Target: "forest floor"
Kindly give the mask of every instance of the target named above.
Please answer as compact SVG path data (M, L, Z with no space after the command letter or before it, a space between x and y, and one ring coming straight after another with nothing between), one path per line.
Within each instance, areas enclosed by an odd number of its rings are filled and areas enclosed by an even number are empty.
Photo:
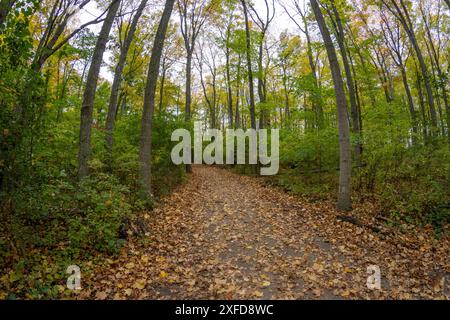
M83 278L83 288L76 298L115 299L381 299L390 298L397 299L449 299L449 250L448 239L437 240L424 229L403 233L379 224L376 229L371 228L376 221L367 206L358 205L352 214L364 223L360 226L338 220L332 203L309 203L276 187L267 185L263 179L238 175L224 169L200 166L194 168L193 174L153 212L145 214L144 220L149 224L149 231L143 239L130 239L117 258L107 260L102 267L94 266L92 274ZM368 267L372 265L379 266L381 273L381 290L367 288Z

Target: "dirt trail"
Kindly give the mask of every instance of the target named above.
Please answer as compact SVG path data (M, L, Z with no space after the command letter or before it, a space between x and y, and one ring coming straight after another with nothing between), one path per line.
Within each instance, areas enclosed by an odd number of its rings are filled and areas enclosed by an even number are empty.
M127 299L314 299L437 298L448 299L447 283L448 279L448 242L435 244L430 240L423 239L419 242L402 235L382 236L370 230L336 220L337 213L327 204L308 204L276 188L265 185L262 180L234 174L227 170L202 166L194 168L194 172L186 183L164 200L164 204L146 217L151 230L144 241L129 241L119 258L108 262L108 266L87 281L87 289L79 296L84 297ZM367 285L367 267L371 265L378 265L381 271L382 290L368 290Z

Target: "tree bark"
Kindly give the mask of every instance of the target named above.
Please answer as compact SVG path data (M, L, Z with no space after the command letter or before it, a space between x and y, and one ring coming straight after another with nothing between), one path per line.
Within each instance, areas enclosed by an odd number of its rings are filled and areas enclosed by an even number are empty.
M238 56L237 72L236 79L236 98L235 117L235 125L236 129L241 127L240 114L239 107L240 109L241 93L241 85L240 87L241 81L241 56L239 53Z
M147 81L144 94L144 99L142 121L141 127L140 146L139 158L140 164L139 173L139 177L142 189L148 197L152 195L151 184L151 168L152 146L152 120L154 111L156 90L162 53L167 30L174 4L175 0L166 0L164 10L156 33L150 61L148 71Z
M192 77L192 60L193 52L188 49L186 63L186 83L185 104L185 121L190 123L191 119L191 115L192 93L192 83L191 85ZM190 164L186 164L186 172L188 173L192 173L192 167Z
M113 133L117 111L119 90L121 85L123 72L126 62L128 53L134 38L139 20L147 4L148 0L142 0L132 20L128 33L125 38L115 70L114 79L112 84L107 116L106 123L106 149L109 160L109 164L111 165L112 158L113 138Z
M227 33L226 54L226 69L227 91L227 95L228 115L228 119L229 123L228 124L230 128L233 128L234 124L233 125L234 120L233 115L233 97L231 81L230 62L230 49L228 45L228 41L230 31L228 30L227 29Z
M311 70L311 74L313 78L314 83L315 91L312 97L312 107L316 115L316 125L319 129L323 128L324 123L323 118L323 106L322 99L320 93L315 61L314 61L312 44L311 37L309 30L307 12L300 7L300 3L296 0L294 3L295 8L297 12L300 16L303 24L303 26L297 22L296 18L291 14L287 8L283 6L285 11L293 22L295 23L301 32L305 35L306 41L306 45L308 60L309 65Z
M348 118L347 103L344 89L344 85L337 56L331 37L330 33L326 25L324 17L316 0L310 0L311 5L319 27L325 45L332 74L335 90L338 118L340 153L340 170L339 187L337 205L337 209L343 211L348 211L352 209L351 196L351 160L350 137Z
M167 70L165 65L165 61L163 61L163 65L162 68L163 68L160 82L159 101L159 112L161 113L163 108L164 92L165 83Z
M252 69L251 52L251 42L250 29L248 15L247 5L245 0L241 0L241 2L243 9L245 21L246 41L246 54L247 60L248 80L250 101L250 113L251 127L256 130L255 102L254 90L253 75Z
M433 42L433 37L432 37L429 24L427 22L425 14L422 8L420 8L424 22L427 38L428 36L429 46L426 47L429 49L431 58L434 60L434 64L436 67L438 77L438 81L434 81L438 84L436 85L441 88L442 94L443 99L446 112L446 122L448 130L447 131L447 138L450 145L450 109L447 95L447 91L446 87L448 83L445 81L446 77L442 70L441 65L439 59L439 55ZM445 133L444 126L442 123L441 127L442 127L443 134ZM439 109L442 116L442 112L439 104ZM450 8L450 3L448 2L449 6ZM441 116L441 121L443 120ZM450 0L446 0L446 1L450 1Z
M408 83L406 71L404 66L402 64L400 67L402 78L402 79L407 97L408 105L410 113L412 125L413 132L417 135L417 124L416 113L414 108L414 104L409 84Z
M401 9L395 0L390 0L394 8L390 6L383 0L388 9L398 18L406 32L408 36L416 54L423 77L424 84L426 89L428 102L430 110L431 121L432 129L432 135L434 135L437 128L437 117L434 100L434 97L428 70L419 45L416 38L411 20L407 9L403 1L404 0L399 0L400 4L402 8Z
M91 154L91 130L93 114L93 107L99 74L110 31L120 4L120 0L113 0L110 6L106 17L98 37L87 79L81 111L80 128L78 163L78 177L80 180L84 178L88 175L88 164Z
M339 47L341 54L345 72L348 92L349 93L350 107L351 111L352 129L354 134L358 135L358 141L361 134L359 119L358 108L356 98L355 88L353 78L352 72L349 61L349 58L347 54L347 48L345 43L343 26L341 20L340 15L333 0L331 3L333 13L336 20L335 31L337 38ZM360 159L362 151L362 146L360 142L357 142L355 149L355 155L357 163L360 163Z
M186 65L186 89L185 98L186 102L185 109L185 119L188 123L191 119L191 115L192 93L192 87L191 83L192 77L192 59L193 53L189 50L187 54Z

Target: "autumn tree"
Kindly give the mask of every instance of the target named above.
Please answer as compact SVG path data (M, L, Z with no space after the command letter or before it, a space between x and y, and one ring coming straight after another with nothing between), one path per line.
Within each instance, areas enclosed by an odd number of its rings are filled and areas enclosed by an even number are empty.
M340 170L339 187L337 205L338 210L346 211L351 210L352 206L351 199L351 170L352 166L350 146L350 138L348 118L347 103L343 81L337 56L331 36L317 0L310 0L311 6L317 21L326 49L334 84L338 117L340 153Z
M250 26L249 19L248 8L246 0L241 0L241 3L244 15L245 21L246 43L246 54L247 64L248 82L249 94L250 116L251 128L256 129L255 101L254 90L253 75L252 66L251 47L252 49L251 39Z
M152 123L155 104L155 97L161 59L163 49L167 30L175 1L176 0L166 0L164 10L156 33L149 65L146 85L144 95L143 116L142 114L139 156L139 178L142 189L147 197L152 196L151 173L152 143Z
M110 98L106 122L106 147L109 158L112 156L113 138L113 132L118 106L118 101L119 91L122 80L122 75L125 65L128 53L132 43L139 21L148 2L148 0L142 0L131 19L131 23L124 25L123 19L121 21L119 31L119 37L122 37L122 33L124 33L123 37L123 41L121 41L120 55L115 69Z
M428 104L430 110L432 130L434 135L436 134L437 124L437 117L435 105L435 101L431 83L430 75L428 69L415 33L413 22L410 15L410 11L404 0L381 0L385 7L399 20L407 35L415 52L422 75L426 91Z
M93 117L93 109L99 74L110 31L120 5L120 0L113 0L109 6L107 14L96 43L86 83L81 111L80 128L79 150L78 159L78 176L80 180L84 178L88 175L89 171L88 163L91 155L91 129Z

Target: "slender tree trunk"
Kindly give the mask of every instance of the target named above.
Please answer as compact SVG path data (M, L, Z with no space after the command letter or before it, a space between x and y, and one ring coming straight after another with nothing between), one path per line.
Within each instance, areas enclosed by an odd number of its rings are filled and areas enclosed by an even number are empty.
M185 111L185 118L186 122L192 121L191 120L191 114L192 92L191 84L192 76L192 58L193 54L191 50L187 52L186 67L186 89L185 98L186 102Z
M165 66L165 62L163 62L163 69L161 78L160 82L159 101L159 112L161 113L163 109L164 94L164 90L166 77L167 70Z
M213 109L212 118L212 128L216 128L217 122L217 97L216 80L216 76L215 72L217 71L214 71L214 73L212 76L213 97L212 100L212 111Z
M426 113L425 108L425 103L423 95L421 76L416 63L415 59L414 59L416 78L416 88L418 93L420 109L422 118L422 130L425 143L428 139L428 122Z
M304 24L305 32L307 43L307 49L308 61L310 66L311 72L313 79L315 88L318 93L319 90L318 81L316 69L316 65L314 61L311 39L310 38L309 30L307 22L304 17ZM312 101L312 106L317 116L317 125L318 129L323 128L323 112L322 99L319 92L319 94L314 93Z
M344 35L344 31L340 15L337 9L333 0L331 4L333 13L335 17L336 21L336 33L339 47L344 67L347 87L349 95L351 114L352 126L352 132L358 136L358 141L361 134L356 96L352 72L350 65L345 42ZM355 149L355 155L356 161L359 165L360 161L362 148L361 142L357 142Z
M286 66L283 65L282 69L283 71L283 83L285 98L285 111L286 119L289 119L290 117L290 109L289 96L289 92L287 82L287 73ZM280 109L280 111L280 118L282 114Z
M80 84L78 88L78 98L81 98L81 93L82 95L84 85L84 81L86 74L87 68L89 64L90 63L86 62L83 67L83 70L81 75Z
M253 74L252 70L251 51L251 39L250 30L246 0L241 0L241 2L243 9L245 21L246 39L246 52L247 60L248 80L249 90L250 102L249 100L250 106L250 112L251 128L256 129L255 103L254 91Z
M154 111L156 90L159 73L161 59L166 33L173 8L175 0L166 0L164 10L156 33L150 61L148 71L147 81L144 94L144 99L142 120L141 129L140 143L139 162L140 160L139 174L140 184L147 197L152 195L151 184L151 168L152 146L152 120Z
M315 0L310 0L311 5L319 27L326 49L334 83L336 99L338 118L340 153L340 171L339 188L337 204L337 210L347 211L351 210L352 206L351 201L351 160L350 137L348 118L347 104L343 82L339 64L334 46L324 18L317 1Z
M191 119L191 115L192 93L192 65L193 49L191 50L187 49L186 70L186 83L185 104L185 121L190 123ZM186 172L188 173L192 173L192 167L189 163L186 166Z
M265 32L261 32L261 37L259 46L258 51L258 69L257 84L257 88L260 106L261 107L260 112L260 120L259 127L262 129L266 126L266 112L265 108L266 98L264 85L265 81L264 81L263 58L263 47L265 39Z
M409 38L412 45L416 54L417 59L419 63L420 68L423 75L423 79L425 87L427 93L427 97L430 110L431 121L432 129L432 135L436 134L437 124L437 116L435 107L434 98L433 92L429 76L429 73L424 59L419 45L416 38L411 20L407 9L405 5L403 0L399 0L401 7L402 5L403 11L399 6L395 0L391 0L392 5L394 6L398 17Z
M247 66L248 78L249 92L250 116L251 128L256 129L257 127L256 123L255 104L254 88L252 67L251 54L251 38L247 7L246 0L241 0L241 4L242 4L245 21L246 41L246 48ZM251 165L251 169L252 173L256 175L258 170L258 165Z
M241 56L239 53L238 58L237 70L236 81L236 99L235 118L235 124L236 128L240 128L241 127L240 114L239 107L240 109L241 93L241 88L240 83L241 85L241 78L240 80L241 74Z
M430 45L429 44L430 55L434 61L436 67L438 78L437 85L441 88L444 105L446 112L447 135L449 144L450 144L450 108L447 95L447 81L445 81L446 77L443 72L440 64L438 52L433 42L433 37L432 37L429 25L425 23L426 32ZM421 10L424 22L426 18L424 12ZM441 122L442 120L442 113L440 105L439 108L441 115ZM446 0L450 9L450 0ZM445 133L444 126L442 125L443 134Z
M400 68L402 79L407 97L408 105L410 113L412 125L413 133L417 135L417 124L416 113L414 108L414 104L409 84L408 83L406 71L404 66L402 65L401 64Z
M227 90L227 98L228 110L228 114L229 128L233 128L234 124L233 123L233 97L231 81L230 68L230 50L228 46L228 42L227 40L226 47L226 70Z
M148 1L149 0L142 0L132 20L128 33L125 38L115 70L114 78L112 86L106 122L106 149L109 161L109 165L111 166L112 159L113 137L113 133L118 105L119 90L121 85L123 72L126 62L128 53L134 38L138 23Z
M110 31L120 4L120 0L113 0L101 29L94 52L86 84L81 112L80 127L79 152L78 157L78 176L80 180L88 175L88 164L91 154L91 129L93 117L93 107L99 74Z
M216 119L214 107L215 109L214 102L214 96L212 100L211 100L208 96L206 85L204 81L202 62L201 60L199 62L200 68L199 66L199 71L200 81L204 97L209 109L210 121L211 128L216 128L216 123L215 119L215 117ZM204 57L200 58L201 59L204 59L202 58Z

